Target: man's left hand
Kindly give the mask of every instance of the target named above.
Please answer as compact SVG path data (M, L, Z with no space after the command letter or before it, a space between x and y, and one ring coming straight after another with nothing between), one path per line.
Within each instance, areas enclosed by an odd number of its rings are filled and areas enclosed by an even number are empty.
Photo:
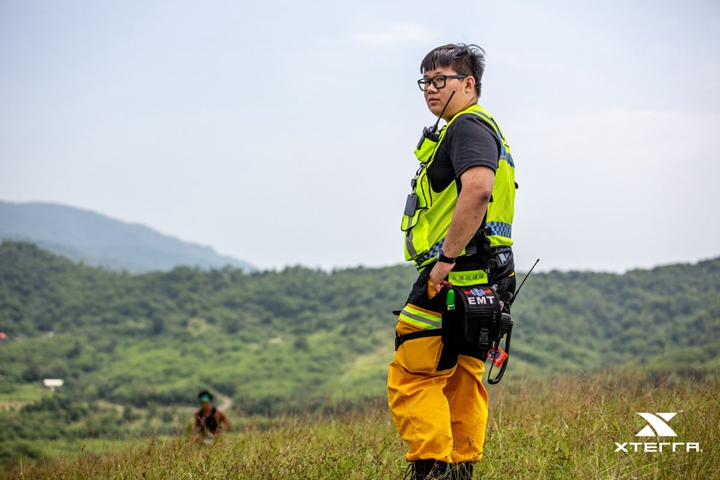
M431 271L429 280L430 280L431 287L434 292L429 292L430 298L441 291L444 286L451 286L452 284L445 279L451 270L454 268L454 264L442 262L436 262Z

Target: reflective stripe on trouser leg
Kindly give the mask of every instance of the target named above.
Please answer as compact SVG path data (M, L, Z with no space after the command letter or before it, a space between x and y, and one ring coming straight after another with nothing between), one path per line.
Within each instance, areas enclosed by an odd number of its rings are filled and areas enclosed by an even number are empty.
M485 368L484 362L475 358L463 355L459 355L456 369L444 390L449 402L452 430L454 441L454 448L452 454L452 463L471 462L478 461L482 458L488 414L488 394L482 382L482 378Z
M395 353L395 357L389 367L388 384L388 398L390 410L398 431L408 445L407 461L424 460L435 460L450 462L452 457L453 439L451 424L450 408L443 389L454 372L454 368L438 371L436 369L443 347L440 335L410 340L402 344ZM421 330L404 322L398 322L397 333L401 335Z
M442 327L442 315L439 313L424 309L411 304L406 304L399 314L398 318L400 321L413 326L417 329L437 329ZM401 334L403 332L397 332Z

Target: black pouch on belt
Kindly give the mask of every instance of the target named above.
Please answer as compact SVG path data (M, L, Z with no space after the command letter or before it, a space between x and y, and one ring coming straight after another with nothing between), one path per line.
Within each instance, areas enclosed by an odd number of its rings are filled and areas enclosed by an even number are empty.
M459 287L453 286L446 291L446 309L448 318L456 327L454 334L461 337L462 341L482 350L487 350L491 348L494 342L499 341L504 334L502 326L502 307L500 299L494 287L487 285L476 285L472 286Z

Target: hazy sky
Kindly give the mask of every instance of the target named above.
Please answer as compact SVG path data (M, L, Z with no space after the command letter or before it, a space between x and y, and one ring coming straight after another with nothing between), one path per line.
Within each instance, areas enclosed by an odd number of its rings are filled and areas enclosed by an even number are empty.
M714 1L424 1L190 1L0 0L0 199L13 202L50 201L92 210L124 221L144 224L170 235L206 245L265 269L297 263L313 267L378 266L402 262L401 212L417 162L412 153L423 126L434 123L417 86L420 59L433 47L448 42L478 43L488 51L481 103L494 114L511 144L517 170L518 192L514 233L518 270L526 270L538 256L543 269L621 270L720 256L720 188L720 3Z

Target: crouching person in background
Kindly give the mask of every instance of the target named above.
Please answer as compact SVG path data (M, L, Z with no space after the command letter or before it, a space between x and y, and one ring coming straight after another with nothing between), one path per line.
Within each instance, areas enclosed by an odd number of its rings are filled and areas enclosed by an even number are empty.
M200 409L195 412L194 440L203 440L204 443L209 444L220 438L223 432L230 429L231 425L228 419L224 413L213 405L213 396L209 391L203 390L198 395L198 400L200 404Z

